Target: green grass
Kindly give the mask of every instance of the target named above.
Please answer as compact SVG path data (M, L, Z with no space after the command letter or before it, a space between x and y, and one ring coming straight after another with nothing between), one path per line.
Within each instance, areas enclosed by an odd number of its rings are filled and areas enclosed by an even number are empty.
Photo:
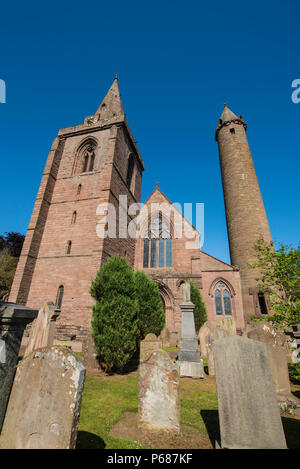
M138 375L116 375L104 378L103 375L88 373L86 378L83 396L77 443L77 448L135 449L146 448L132 441L115 438L109 435L110 430L124 412L138 412ZM208 435L212 441L219 440L219 430L216 389L214 381L210 379L204 380L192 380L184 377L181 381L181 423L191 426L204 435ZM300 420L284 417L283 421L288 447L300 449ZM298 386L294 388L294 393L299 393Z

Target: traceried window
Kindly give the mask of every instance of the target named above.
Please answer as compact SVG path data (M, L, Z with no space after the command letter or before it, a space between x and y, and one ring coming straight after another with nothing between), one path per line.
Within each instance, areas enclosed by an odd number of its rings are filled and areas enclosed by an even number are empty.
M218 282L215 289L214 295L216 314L218 315L222 315L231 316L232 314L231 301L231 297L230 293L227 288L223 282Z
M95 153L95 145L91 145L91 144L84 149L83 154L83 162L82 173L89 171L93 171L94 167Z
M64 292L64 287L62 284L58 289L56 303L56 309L60 310L61 308L62 301Z
M159 215L154 218L151 228L146 239L144 239L143 266L145 268L164 268L172 266L172 241L170 231L169 223L164 222L161 212Z

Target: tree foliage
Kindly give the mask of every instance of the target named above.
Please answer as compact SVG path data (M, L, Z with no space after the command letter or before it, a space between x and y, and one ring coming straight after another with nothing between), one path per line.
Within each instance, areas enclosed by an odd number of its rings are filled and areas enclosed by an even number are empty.
M18 258L20 255L25 237L22 234L14 232L9 232L4 235L0 235L0 300L4 301L8 300L9 295L15 272L18 262Z
M201 294L198 288L193 281L190 281L191 291L191 300L195 305L194 313L194 317L196 333L198 333L202 325L207 321L207 317L205 305L202 298Z
M146 275L143 271L137 271L135 274L135 284L138 307L138 317L139 339L143 340L148 333L152 333L159 335L165 324L165 315L162 301L157 283Z
M268 295L271 309L271 314L263 318L263 320L271 321L274 326L284 328L300 323L300 244L296 249L292 247L279 243L279 249L275 250L273 242L268 243L261 237L254 246L256 253L257 261L249 265L254 268L258 268L260 272L260 276L256 279L258 283L258 287L260 291Z
M3 255L5 256L0 256L0 300L7 301L13 280L18 261L18 258L7 255Z
M122 370L136 350L138 331L138 317L137 319L138 308L136 296L134 277L134 272L127 263L125 259L115 255L107 260L104 265L100 268L91 286L90 293L96 299L96 303L93 308L92 331L96 350L100 360L110 369L114 368Z

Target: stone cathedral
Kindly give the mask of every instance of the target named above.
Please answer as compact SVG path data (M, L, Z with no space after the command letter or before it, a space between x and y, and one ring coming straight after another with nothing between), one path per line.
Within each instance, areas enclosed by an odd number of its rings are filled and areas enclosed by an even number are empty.
M190 279L198 286L206 306L208 320L217 321L227 316L233 316L236 321L237 331L241 331L250 317L268 314L268 303L266 297L257 291L256 282L257 273L247 264L254 260L253 244L261 235L268 241L272 239L246 135L246 124L241 116L235 115L226 105L217 125L215 137L218 144L223 186L231 261L230 265L202 251L199 247L187 248L185 238L177 238L173 235L174 227L170 221L167 237L161 229L164 213L157 213L155 231L151 225L139 239L120 237L98 237L96 230L97 217L96 211L99 204L112 203L118 213L120 196L127 196L128 205L140 202L142 178L144 163L131 132L123 110L117 77L111 87L95 114L85 118L84 123L60 130L51 147L45 167L10 294L9 301L39 309L45 300L54 302L60 314L57 326L58 335L66 339L81 340L90 327L92 305L94 301L89 292L91 281L107 258L115 253L126 257L129 264L136 270L143 270L158 283L166 315L166 325L175 344L178 340L181 324L182 283ZM157 203L167 207L173 204L157 185L144 206Z

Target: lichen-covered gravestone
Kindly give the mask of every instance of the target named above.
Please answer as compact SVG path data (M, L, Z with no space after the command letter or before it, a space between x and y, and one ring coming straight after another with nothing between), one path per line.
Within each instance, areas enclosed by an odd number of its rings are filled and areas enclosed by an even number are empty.
M229 335L228 331L220 327L216 327L211 330L211 332L208 337L208 347L207 345L208 353L207 361L208 363L208 371L210 376L215 376L214 356L213 353L213 344L214 342L223 338L229 336Z
M151 356L140 364L139 375L139 413L138 418L139 426L147 430L176 432L180 432L180 393L179 372L178 365L172 362L167 353L162 350L154 351Z
M0 440L0 449L70 449L75 448L85 374L85 369L80 361L64 347L50 347L33 351L29 356L21 361L17 369L15 379L11 393Z
M286 449L286 443L276 396L275 386L270 367L270 363L266 346L261 342L238 336L230 336L213 342L213 348L217 387L218 405L222 448L235 449Z
M158 338L155 334L151 333L146 335L145 339L140 342L140 361L144 361L145 360L151 355L153 351L157 350L162 349L162 340Z

